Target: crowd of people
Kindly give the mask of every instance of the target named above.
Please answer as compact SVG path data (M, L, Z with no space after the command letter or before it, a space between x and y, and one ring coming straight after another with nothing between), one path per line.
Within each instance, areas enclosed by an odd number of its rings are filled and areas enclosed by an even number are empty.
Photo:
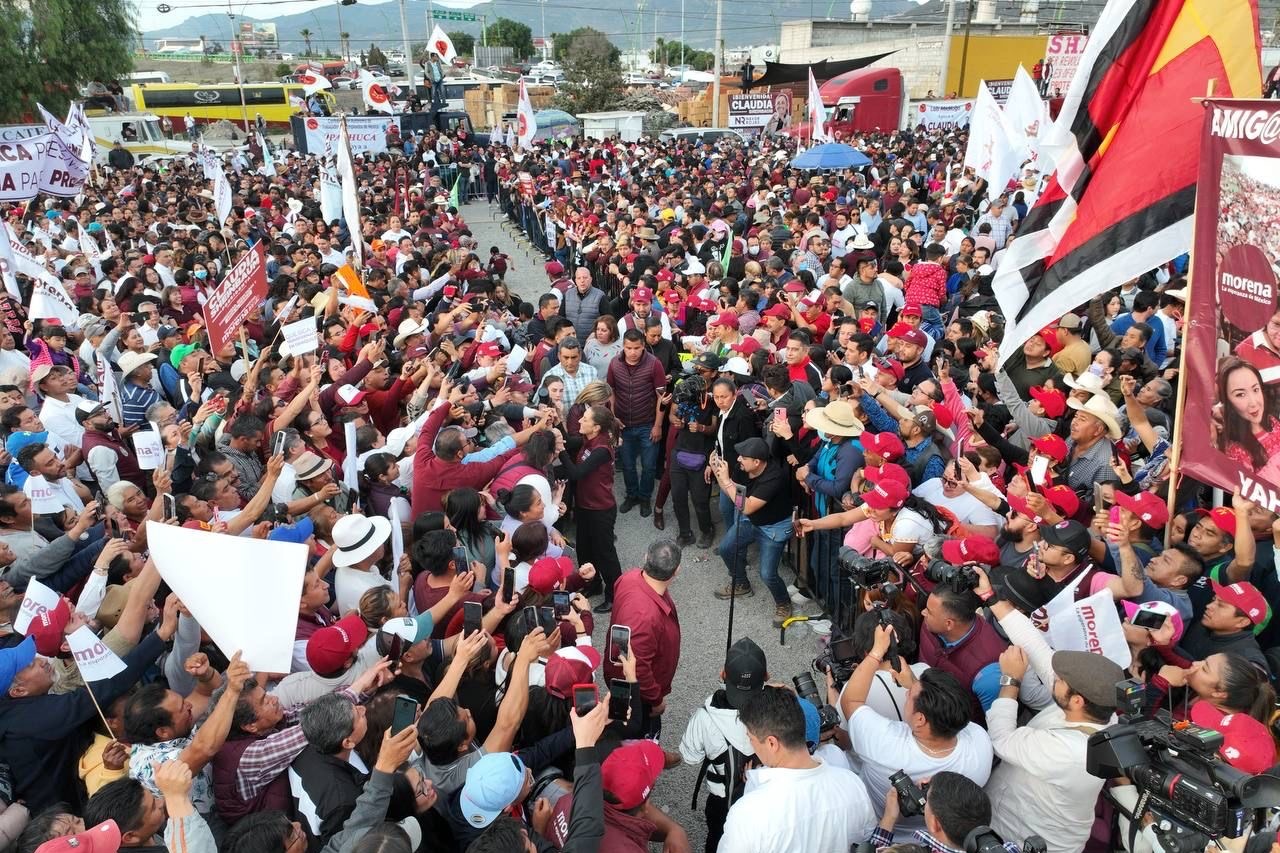
M0 207L18 248L43 262L81 312L74 323L27 316L27 300L1 296L0 421L5 436L0 515L0 850L264 853L409 853L413 851L686 851L701 836L709 853L844 853L861 845L898 851L1202 849L1217 831L1182 820L1151 786L1151 774L1098 773L1090 741L1165 719L1210 745L1199 759L1217 775L1264 774L1276 764L1274 676L1280 669L1274 515L1237 493L1215 508L1208 487L1180 479L1168 506L1185 258L1079 306L997 365L1004 326L991 280L1036 193L1037 176L993 191L959 167L965 136L915 130L852 139L873 165L818 175L790 168L791 143L567 141L518 152L428 132L385 154L356 156L360 226L321 215L317 158L277 153L270 173L234 164L232 215L217 223L210 183L196 157L106 170L81 198ZM148 552L156 525L307 545L290 672L257 672L201 629L201 602L178 600ZM764 637L740 637L723 657L682 648L679 606L681 566L693 553L716 561L715 597L767 613L777 628L806 618L824 652L808 677L770 670ZM265 247L269 289L230 344L212 347L202 308L247 250ZM483 246L448 193L459 166L547 258L517 285L510 246ZM123 663L118 675L85 684L66 638L87 625ZM692 670L711 687L682 731L663 725L677 672ZM666 813L652 800L664 774L696 774L695 825ZM1251 804L1226 842L1249 852L1273 849L1275 814ZM1092 624L1117 626L1108 644L1070 642L1082 602ZM292 352L280 328L310 318L319 336L315 352ZM617 553L618 522L653 529L644 554ZM1275 456L1251 431L1232 428L1233 454ZM158 431L164 463L144 468L139 438ZM33 587L53 590L59 601L27 620Z

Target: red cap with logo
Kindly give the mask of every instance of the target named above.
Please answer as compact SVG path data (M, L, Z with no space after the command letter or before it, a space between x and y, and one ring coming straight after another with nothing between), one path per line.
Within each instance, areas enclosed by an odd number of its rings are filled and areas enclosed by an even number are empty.
M864 452L877 454L883 458L885 462L891 462L902 457L905 452L905 448L899 436L890 432L881 433L864 433L861 439Z
M334 624L316 631L307 642L306 651L306 658L313 671L322 677L332 675L344 669L350 659L363 645L367 638L368 628L358 613L354 613L345 617Z
M548 659L544 669L545 688L549 694L558 698L567 699L572 698L573 685L592 682L594 672L600 667L602 660L601 654L589 645L575 645L559 649Z
M1030 440L1031 444L1037 451L1046 455L1053 459L1056 463L1061 464L1066 458L1069 452L1064 439L1058 435L1050 433Z
M911 317L922 318L922 308L918 305L906 305L899 313L899 318Z
M1029 390L1031 397L1040 402L1048 418L1055 419L1060 418L1066 410L1066 398L1062 391L1055 389L1048 389L1041 386L1032 386Z
M910 477L906 469L896 464L887 462L878 467L868 466L864 468L864 477L869 483L876 484L887 481L894 481L905 487L910 488Z
M1207 701L1197 701L1190 707L1190 720L1197 725L1217 731L1223 735L1223 743L1219 751L1222 758L1235 768L1248 774L1258 774L1269 770L1276 762L1276 746L1266 725L1244 713L1225 714Z
M496 342L490 341L481 344L476 348L476 357L487 357L498 358L503 354L500 346Z
M1270 620L1270 608L1263 594L1249 582L1239 582L1226 585L1211 580L1212 587L1217 598L1241 611L1256 628L1264 626Z
M1062 515L1067 518L1073 517L1078 513L1080 506L1080 498L1067 484L1058 484L1040 490L1049 502Z
M71 612L67 599L63 596L54 608L42 612L31 620L27 633L35 642L37 652L46 657L56 657L60 653L64 637L64 630L69 621Z
M747 337L736 343L730 345L729 349L740 353L744 355L749 356L762 349L762 344L753 337Z
M773 317L786 320L792 318L792 313L791 309L784 305L780 304L775 304L763 312L763 316L768 317Z
M1007 494L1006 501L1013 510L1029 519L1037 525L1043 523L1043 519L1029 504L1024 496L1013 494Z
M1142 491L1133 497L1116 489L1114 499L1116 505L1128 510L1138 517L1147 527L1160 528L1167 524L1169 517L1166 502L1150 492Z
M60 836L47 841L36 848L36 853L117 853L121 848L121 833L115 821L110 819L78 834Z
M901 507L905 502L909 493L907 487L896 480L883 478L873 489L862 495L865 504L872 509L881 510L896 509Z
M631 302L651 303L653 300L653 293L649 288L641 286L636 288L633 292L631 298Z
M1209 511L1209 516L1218 528L1224 533L1234 537L1236 532L1236 518L1234 510L1228 507L1219 507Z
M572 559L564 556L558 557L545 556L536 560L531 566L528 577L528 586L543 595L548 595L562 583L574 574L575 568Z
M943 557L948 563L959 564L977 562L991 566L1000 565L1000 552L999 548L994 540L984 536L971 536L961 539L950 539L943 543L941 552Z
M610 753L601 766L602 787L617 800L617 807L625 811L639 807L646 801L664 768L665 758L661 746L654 741L645 739L629 742Z

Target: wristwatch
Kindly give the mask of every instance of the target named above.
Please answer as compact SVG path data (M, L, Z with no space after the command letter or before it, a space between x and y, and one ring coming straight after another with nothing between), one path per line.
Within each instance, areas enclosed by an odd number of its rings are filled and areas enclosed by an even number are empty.
M1021 684L1021 680L1007 675L1002 674L998 683L1001 688L1008 687L1020 688Z

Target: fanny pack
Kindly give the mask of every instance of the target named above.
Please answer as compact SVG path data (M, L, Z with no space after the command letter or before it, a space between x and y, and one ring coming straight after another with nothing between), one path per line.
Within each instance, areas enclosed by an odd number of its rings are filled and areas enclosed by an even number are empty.
M702 469L706 466L708 458L706 454L690 451L680 450L676 450L675 455L675 460L678 465L687 470L693 471Z

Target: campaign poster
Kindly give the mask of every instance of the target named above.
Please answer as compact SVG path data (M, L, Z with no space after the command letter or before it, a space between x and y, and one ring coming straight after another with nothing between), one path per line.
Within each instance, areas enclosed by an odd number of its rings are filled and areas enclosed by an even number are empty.
M382 153L387 150L386 136L390 126L400 127L400 116L379 116L346 116L348 135L353 156ZM304 118L306 152L313 154L324 152L326 147L337 149L341 117L312 117Z
M1280 305L1280 102L1268 100L1206 100L1197 193L1195 228L1186 336L1187 391L1182 435L1181 471L1232 493L1237 487L1252 500L1276 513L1280 508Z
M255 246L244 254L210 296L204 307L204 314L212 352L218 354L236 338L240 328L251 312L267 295L266 263L264 243L260 240Z
M772 134L777 133L789 126L791 122L792 104L792 92L786 88L773 92L766 91L762 92L729 95L729 122L728 126L748 135L760 133Z
M1074 76L1087 45L1088 37L1077 33L1060 33L1048 36L1044 61L1044 72L1043 93L1046 98L1059 98L1064 97Z
M923 126L927 132L940 131L952 131L969 126L975 104L973 99L954 99L917 102L909 107L908 120L910 127L915 128Z

